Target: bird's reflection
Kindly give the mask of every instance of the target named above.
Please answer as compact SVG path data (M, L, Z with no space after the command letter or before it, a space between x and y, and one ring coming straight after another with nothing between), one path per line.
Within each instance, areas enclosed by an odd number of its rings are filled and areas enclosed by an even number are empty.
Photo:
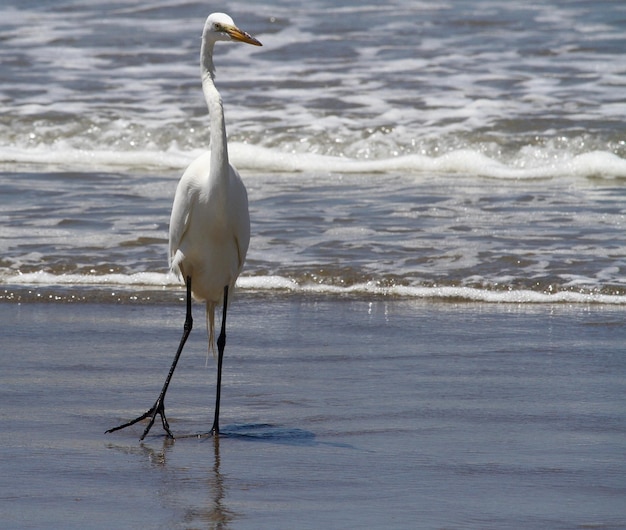
M234 503L228 490L228 475L223 475L220 451L220 442L227 448L235 441L240 450L245 450L240 442L296 446L304 448L321 446L354 449L350 444L318 442L314 432L278 425L258 423L254 424L228 425L220 436L215 436L210 433L181 435L174 439L167 437L152 437L138 445L124 446L107 443L108 447L125 454L135 456L139 463L139 473L129 473L134 477L139 477L138 486L144 488L150 497L155 496L167 513L175 512L174 520L186 528L205 528L215 530L227 530L241 515L228 508ZM233 464L229 462L228 469L233 469ZM211 445L214 453L211 459Z
M205 506L198 502L191 506L188 506L185 510L184 523L189 524L198 524L212 530L225 530L229 528L231 523L236 517L235 513L226 507L226 490L225 481L221 471L220 444L220 437L210 434L204 435L191 436L212 445L214 458L211 467L206 467L205 476L197 478L206 485L207 496ZM173 447L164 443L165 453L171 451ZM187 475L184 480L189 480Z
M162 445L157 446L152 443L142 443L138 446L131 447L108 444L109 448L128 454L141 456L143 461L153 470L158 470L162 477L161 486L155 488L163 506L170 509L177 506L182 509L182 523L212 530L227 530L236 518L236 513L229 509L226 504L227 488L221 471L220 444L220 437L199 435L180 438L195 438L204 447L209 443L213 448L213 460L203 459L205 463L209 461L210 465L198 466L180 466L176 452L176 440L164 436ZM201 490L206 490L205 500L197 494ZM154 487L154 482L150 481L150 487ZM186 442L181 446L187 446Z
M220 440L219 436L212 436L212 442L214 449L214 459L212 476L208 478L209 504L207 512L207 521L212 529L224 529L228 528L228 524L235 518L235 514L225 507L224 501L225 495L225 489L224 480L220 470Z

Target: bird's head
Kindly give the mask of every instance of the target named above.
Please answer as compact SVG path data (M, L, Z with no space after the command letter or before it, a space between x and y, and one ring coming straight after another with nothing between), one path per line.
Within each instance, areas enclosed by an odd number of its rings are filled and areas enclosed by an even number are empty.
M236 26L229 15L222 13L213 13L207 17L203 32L203 38L214 42L219 41L237 41L246 43L257 46L262 46L261 42Z

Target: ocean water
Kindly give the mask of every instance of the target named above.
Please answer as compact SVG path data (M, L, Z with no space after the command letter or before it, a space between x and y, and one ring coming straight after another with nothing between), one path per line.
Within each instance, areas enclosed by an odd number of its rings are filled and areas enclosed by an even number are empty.
M239 283L240 288L516 302L626 303L626 103L623 96L626 83L626 7L619 2L526 2L522 5L477 0L469 2L391 2L386 4L314 1L300 4L272 1L250 9L246 2L229 2L228 10L238 24L263 41L263 48L221 42L216 49L217 83L224 99L231 159L246 180L251 202L252 240L246 267ZM110 296L113 288L133 291L179 289L176 280L167 274L166 243L169 211L177 179L190 161L207 148L209 119L199 84L199 37L209 7L201 2L7 1L0 8L0 269L1 297L12 300L47 296L87 298Z

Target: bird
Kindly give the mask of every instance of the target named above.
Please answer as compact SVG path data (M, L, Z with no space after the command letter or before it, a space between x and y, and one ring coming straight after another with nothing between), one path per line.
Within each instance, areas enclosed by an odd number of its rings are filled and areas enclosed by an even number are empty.
M234 41L262 47L261 42L236 26L232 18L224 13L212 13L207 18L203 29L200 55L202 87L210 117L210 150L202 154L187 167L178 184L174 198L169 227L169 253L170 269L186 284L186 313L182 336L172 364L161 391L155 403L147 412L135 419L106 431L110 433L149 418L149 422L140 439L144 439L154 424L157 415L161 417L162 426L169 437L174 438L165 415L165 396L182 351L193 326L192 299L205 302L209 350L215 352L215 309L222 304L221 327L217 342L217 385L214 418L210 434L219 436L219 417L223 355L226 341L226 320L229 296L233 291L236 280L242 270L250 241L250 223L246 188L237 170L229 163L227 140L222 100L215 84L215 69L213 59L214 45L219 41Z

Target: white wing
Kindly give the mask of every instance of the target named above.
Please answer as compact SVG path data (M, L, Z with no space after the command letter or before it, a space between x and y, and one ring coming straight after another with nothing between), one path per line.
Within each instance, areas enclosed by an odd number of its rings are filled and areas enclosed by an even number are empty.
M188 170L183 176L178 184L174 200L170 219L169 234L169 262L171 270L179 276L183 276L183 271L179 268L184 257L180 251L181 242L189 227L189 223L197 189L192 183L189 178L184 178L188 175Z

